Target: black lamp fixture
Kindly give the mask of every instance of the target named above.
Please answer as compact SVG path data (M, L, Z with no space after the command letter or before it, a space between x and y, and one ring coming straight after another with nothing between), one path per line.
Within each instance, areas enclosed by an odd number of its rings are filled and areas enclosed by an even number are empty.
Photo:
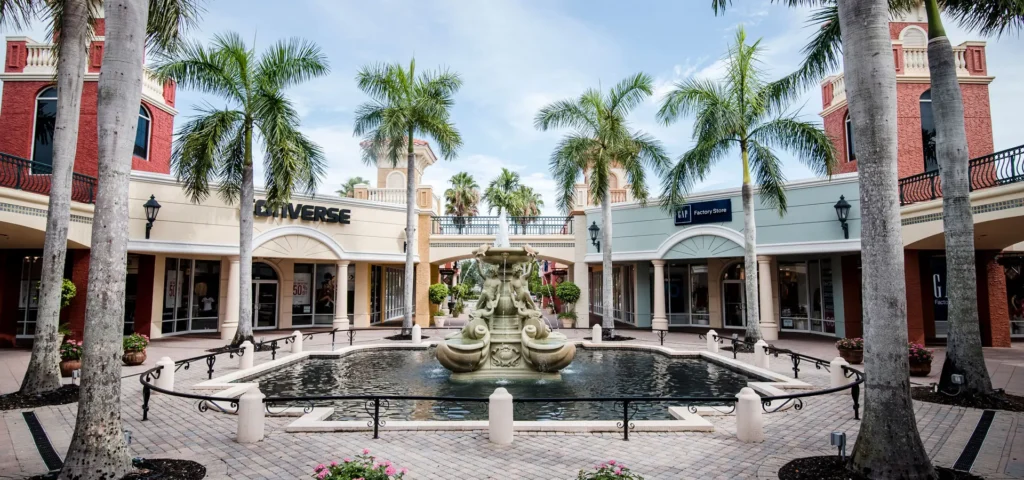
M838 219L841 224L846 239L849 239L849 228L847 222L848 215L851 208L851 205L846 201L844 196L841 195L840 200L834 205Z
M600 241L597 240L600 231L600 227L596 226L596 220L588 229L590 234L591 242L592 240L592 245L596 246L598 252L600 252Z
M149 240L151 230L156 219L161 206L155 199L155 195L151 195L150 199L144 203L145 214L147 220L145 238Z

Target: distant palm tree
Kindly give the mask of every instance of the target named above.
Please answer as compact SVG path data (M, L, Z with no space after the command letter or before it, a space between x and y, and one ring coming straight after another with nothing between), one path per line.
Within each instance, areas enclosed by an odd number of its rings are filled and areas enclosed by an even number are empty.
M342 197L354 197L355 190L355 186L361 184L369 184L369 181L359 176L349 178L346 182L342 184L341 189L337 190L338 195Z
M164 59L155 67L158 72L175 80L185 88L194 88L219 95L227 101L223 110L208 105L196 108L201 113L181 126L172 154L172 168L192 201L199 203L209 195L211 181L218 181L220 196L230 203L238 202L240 217L239 325L231 344L236 346L253 338L252 261L254 183L253 174L255 150L262 145L264 150L266 200L269 209L281 208L296 190L312 194L324 175L325 160L321 149L298 130L299 116L285 92L287 88L329 72L326 58L317 45L300 39L275 42L259 58L236 32L214 36L209 48L197 43L188 43L175 54Z
M532 187L521 185L515 193L518 210L515 213L517 225L521 225L524 231L527 224L534 222L536 217L540 215L540 207L544 206L543 200L540 194L534 191Z
M665 206L671 210L685 203L685 196L697 181L701 180L736 146L740 151L743 178L742 193L745 241L746 339L753 343L760 339L756 247L755 209L753 199L752 170L756 178L762 203L774 207L781 216L786 212L787 204L781 163L774 153L775 147L791 151L817 175L831 175L835 167L835 151L831 140L820 126L783 113L788 92L780 89L777 84L766 82L759 68L760 40L748 46L744 29L741 25L727 57L727 70L724 80L718 83L709 80L691 79L676 84L673 90L665 97L657 117L666 124L671 124L682 116L692 114L696 116L694 129L696 145L682 156L666 177L664 189Z
M605 335L614 336L612 243L611 190L610 180L612 168L621 168L625 171L633 197L642 203L646 203L648 191L645 179L645 168L660 176L669 162L661 143L646 133L631 130L627 117L630 111L653 94L653 80L647 74L639 73L621 81L606 94L596 89L589 89L577 98L555 102L541 109L535 117L535 125L538 129L567 128L573 131L561 140L551 158L550 167L558 188L557 205L566 213L577 204L575 184L577 179L589 172L589 193L594 204L600 203L602 207L602 284L603 324Z
M406 237L408 241L405 265L403 333L407 335L413 324L413 310L414 264L417 215L415 199L416 187L414 140L418 134L434 139L444 159L452 159L462 144L461 136L450 119L454 102L453 97L462 84L458 75L447 70L422 72L417 78L413 59L406 70L400 63L363 67L357 74L357 85L372 101L362 104L356 111L354 134L364 137L363 158L366 163L375 165L382 160L394 167L404 160L407 170L407 212Z
M478 216L478 204L481 198L480 187L472 176L465 172L459 172L451 177L450 182L452 186L444 192L445 202L445 214L455 217L453 221L457 226L461 234L468 217Z
M521 209L520 203L521 198L516 195L521 186L521 179L519 173L503 168L498 177L491 181L482 198L488 203L488 213L496 209L499 215L506 213L511 216L516 215Z

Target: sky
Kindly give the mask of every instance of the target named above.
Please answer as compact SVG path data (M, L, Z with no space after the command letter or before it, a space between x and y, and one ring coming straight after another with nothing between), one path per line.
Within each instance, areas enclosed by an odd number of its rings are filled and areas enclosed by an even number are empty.
M289 93L302 117L302 130L324 149L329 168L318 192L331 196L348 177L376 178L374 167L362 164L358 142L352 131L353 111L368 98L355 86L355 74L364 64L407 62L415 56L418 69L446 68L459 74L465 83L456 96L452 117L464 140L456 157L439 161L425 171L424 180L440 196L452 175L465 170L483 187L505 167L518 172L526 184L543 194L543 214L557 215L555 184L548 170L548 158L564 131L539 132L532 124L537 110L550 102L577 96L591 86L606 89L635 72L646 72L656 79L656 96L636 109L630 117L632 127L658 137L674 160L692 146L692 119L685 118L668 127L654 119L660 99L676 82L695 76L715 80L723 71L722 58L741 24L750 39L761 38L763 67L772 80L792 71L801 60L800 50L811 35L807 9L789 9L766 0L739 0L726 14L715 17L707 0L555 0L293 0L289 2L262 0L209 0L200 25L189 34L203 43L216 34L233 30L253 42L258 51L277 40L298 36L317 43L329 59L331 74L291 88ZM985 38L947 22L947 33L954 45L966 40L986 39L989 73L997 77L990 90L996 151L1023 143L1024 79L1024 42L1019 35ZM725 160L697 187L697 191L741 186L739 152ZM177 96L178 126L195 113L193 105L224 105L218 98L181 89ZM811 88L792 107L807 119L820 123L821 91ZM788 181L814 176L792 156L779 151ZM35 40L45 39L40 26L28 32Z

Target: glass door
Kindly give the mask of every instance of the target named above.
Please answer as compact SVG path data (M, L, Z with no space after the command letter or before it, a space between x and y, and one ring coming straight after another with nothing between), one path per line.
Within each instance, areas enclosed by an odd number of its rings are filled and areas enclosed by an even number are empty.
M257 281L252 283L253 298L254 302L253 307L253 325L254 329L271 329L277 327L277 297L278 283L275 281Z
M723 282L723 315L725 327L739 328L745 326L745 294L743 280L727 280Z

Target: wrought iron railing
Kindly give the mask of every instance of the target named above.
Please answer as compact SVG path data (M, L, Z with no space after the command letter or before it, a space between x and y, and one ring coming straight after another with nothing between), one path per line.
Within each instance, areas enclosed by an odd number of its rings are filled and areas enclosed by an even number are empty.
M997 152L970 160L969 164L970 186L971 191L1024 181L1024 145ZM899 180L899 190L901 206L924 201L934 200L942 197L942 186L938 170L905 177Z
M46 195L50 193L52 167L49 165L6 154L0 153L0 187L6 187ZM83 203L94 203L97 179L77 173L73 173L71 200Z
M499 227L499 217L495 216L440 216L433 217L431 233L445 235L496 235ZM518 217L509 217L509 235L568 235L573 234L573 224L570 217L552 216Z

